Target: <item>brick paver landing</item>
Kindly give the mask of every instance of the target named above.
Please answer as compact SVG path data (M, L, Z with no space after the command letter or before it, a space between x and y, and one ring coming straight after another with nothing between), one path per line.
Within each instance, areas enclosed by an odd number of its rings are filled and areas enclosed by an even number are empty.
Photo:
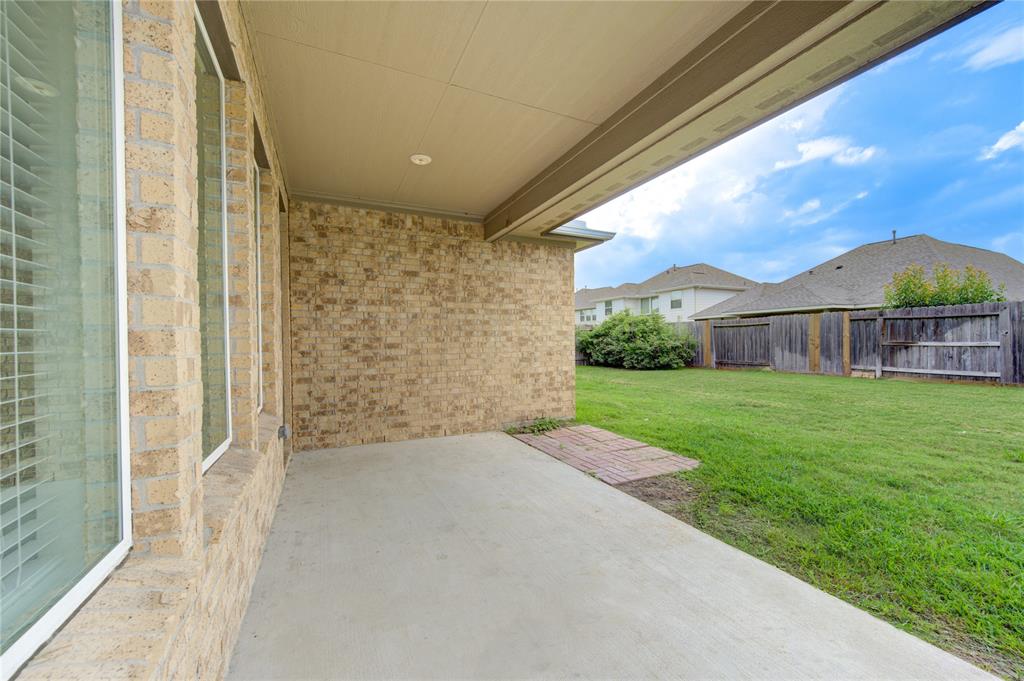
M580 425L560 428L540 434L515 434L516 438L580 470L594 475L606 483L617 484L683 470L691 470L699 465L699 461L677 455L671 452L588 425Z

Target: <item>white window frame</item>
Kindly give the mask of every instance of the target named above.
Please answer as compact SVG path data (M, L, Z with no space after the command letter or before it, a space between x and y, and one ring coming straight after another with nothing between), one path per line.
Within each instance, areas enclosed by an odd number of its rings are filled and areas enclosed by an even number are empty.
M233 439L231 384L230 317L229 294L229 263L228 250L230 245L227 228L227 214L228 192L226 169L227 158L226 147L226 117L225 80L200 12L198 3L194 7L194 13L201 36L213 62L220 84L221 181L221 219L223 248L222 252L223 294L225 361L227 432L226 440L216 447L208 456L204 455L201 469L204 474L224 453L230 446Z
M114 177L112 182L114 213L117 354L118 456L120 483L118 500L121 516L121 540L73 586L10 645L0 658L0 676L5 681L12 678L40 647L47 642L126 557L132 544L132 535L129 418L126 245L127 235L125 194L123 52L121 3L108 0L111 13L111 24L112 112Z
M605 316L610 316L613 312L613 301L606 301L604 305L604 312Z
M265 399L264 380L262 289L262 253L261 230L262 226L261 215L261 170L258 165L254 164L254 191L253 195L254 207L255 255L256 289L257 359L258 363L257 372L258 381L257 414L263 413Z
M682 309L682 290L677 291L672 291L670 295L670 309Z

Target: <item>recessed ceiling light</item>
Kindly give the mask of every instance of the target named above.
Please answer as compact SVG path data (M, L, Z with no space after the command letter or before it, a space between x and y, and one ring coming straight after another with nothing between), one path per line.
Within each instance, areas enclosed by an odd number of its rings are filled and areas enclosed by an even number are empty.
M410 156L411 162L416 165L423 166L430 164L432 162L432 158L428 155L424 154L414 154Z

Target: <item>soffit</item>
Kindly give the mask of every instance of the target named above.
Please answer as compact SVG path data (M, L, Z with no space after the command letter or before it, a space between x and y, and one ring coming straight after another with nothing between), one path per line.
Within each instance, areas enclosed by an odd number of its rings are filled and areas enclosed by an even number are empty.
M400 2L259 2L244 5L291 192L296 193L482 217L597 127L609 115L738 12L747 3L523 2L492 3ZM409 163L410 153L429 153L435 161L423 169Z

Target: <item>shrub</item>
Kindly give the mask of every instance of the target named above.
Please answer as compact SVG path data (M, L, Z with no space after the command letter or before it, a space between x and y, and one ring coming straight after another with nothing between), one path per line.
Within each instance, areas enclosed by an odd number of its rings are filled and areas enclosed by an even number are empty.
M962 271L954 269L946 264L937 264L933 269L933 277L929 279L921 265L911 265L901 272L894 274L892 282L885 286L885 308L899 308L950 305L990 302L1000 302L1005 300L1005 286L994 287L987 272L968 265Z
M658 314L633 316L628 312L621 312L610 317L593 330L577 334L577 349L593 363L598 365L634 369L680 368L695 355L696 341L688 335L680 335Z
M589 356L585 349L587 347L588 339L592 331L587 329L577 328L575 334L575 345L577 353L580 353L586 356Z

